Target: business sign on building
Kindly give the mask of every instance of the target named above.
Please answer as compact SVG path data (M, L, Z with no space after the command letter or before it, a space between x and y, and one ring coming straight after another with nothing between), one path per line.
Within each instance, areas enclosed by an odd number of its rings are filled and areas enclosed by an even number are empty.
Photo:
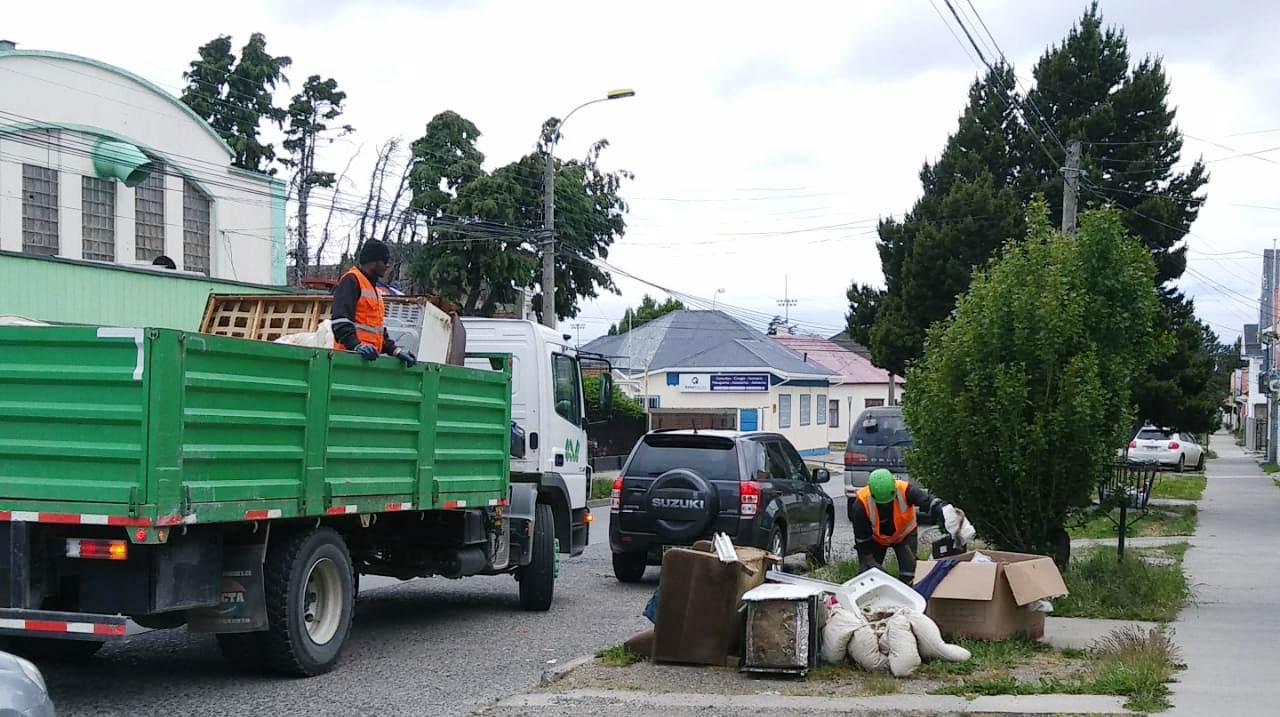
M770 382L768 373L680 373L679 388L681 392L765 392L769 390Z

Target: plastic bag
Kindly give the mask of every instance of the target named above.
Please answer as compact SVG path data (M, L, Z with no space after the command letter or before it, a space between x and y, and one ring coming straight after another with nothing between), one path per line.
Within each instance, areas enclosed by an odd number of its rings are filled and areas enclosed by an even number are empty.
M925 615L914 611L903 613L909 621L914 635L920 656L926 659L936 658L954 662L962 662L971 659L970 651L960 646L946 643L934 621Z
M889 648L888 661L889 670L896 677L905 677L914 673L921 666L921 657L917 644L916 637L912 630L911 621L905 611L891 616L887 622L886 639Z
M867 671L874 672L883 671L888 668L888 657L880 651L879 640L875 630L871 624L865 622L855 628L848 645L848 654L855 664Z
M963 511L950 505L945 505L943 509L944 525L946 532L954 537L958 546L963 547L971 543L976 535L976 531L972 525L967 519Z
M971 562L976 563L991 563L995 562L993 559L979 551L976 551L971 559Z
M326 319L319 324L315 332L303 332L282 336L273 342L278 343L317 348L332 348L334 343L331 321Z
M821 656L824 662L839 664L844 661L848 652L849 644L855 630L866 623L860 613L843 609L838 604L829 608L825 625L822 629L822 637Z

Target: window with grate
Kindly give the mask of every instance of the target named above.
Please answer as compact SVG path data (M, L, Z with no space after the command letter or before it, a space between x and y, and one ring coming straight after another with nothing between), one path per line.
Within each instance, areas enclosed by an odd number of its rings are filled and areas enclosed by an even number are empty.
M111 262L115 262L115 182L94 177L82 176L82 251L84 259Z
M211 200L189 181L184 180L183 201L184 255L183 268L188 271L195 271L210 275L211 231Z
M59 250L58 197L58 174L56 170L35 165L22 164L22 239L24 252L50 256L57 255Z
M162 165L156 163L146 179L135 187L135 260L148 262L165 253L165 211L164 206L165 194L164 187L165 177Z

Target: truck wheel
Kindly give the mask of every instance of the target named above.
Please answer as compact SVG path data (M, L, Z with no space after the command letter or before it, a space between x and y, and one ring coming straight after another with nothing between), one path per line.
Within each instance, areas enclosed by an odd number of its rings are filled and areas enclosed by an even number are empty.
M518 568L516 574L518 582L521 607L528 611L545 611L550 608L554 593L556 558L553 520L554 515L550 505L539 503L536 507L533 540L532 559L529 565Z
M269 547L264 567L268 624L268 630L259 634L266 663L277 672L293 676L312 676L328 672L336 663L351 626L354 582L350 557L344 542L337 532L329 528L287 535Z
M613 570L616 578L621 583L635 583L640 581L644 576L647 566L647 559L645 553L612 553Z
M262 632L250 632L246 633L220 633L215 635L218 644L225 661L236 670L248 673L259 673L265 671L267 666L261 640Z
M96 654L105 643L100 641L14 637L0 642L0 647L35 661L72 662L87 660Z

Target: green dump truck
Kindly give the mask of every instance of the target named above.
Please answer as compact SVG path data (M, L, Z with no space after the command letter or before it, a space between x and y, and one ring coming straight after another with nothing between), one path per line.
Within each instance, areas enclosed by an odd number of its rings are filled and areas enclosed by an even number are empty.
M510 472L513 443L511 354L469 355L467 367L423 363L408 369L393 361L362 362L355 354L174 330L77 327L0 327L0 633L15 650L66 657L87 656L126 631L127 619L151 628L180 627L215 633L226 658L243 667L304 676L331 670L349 633L360 574L398 577L515 574L523 608L546 611L552 602L558 534L566 553L582 552L589 516L552 476Z

